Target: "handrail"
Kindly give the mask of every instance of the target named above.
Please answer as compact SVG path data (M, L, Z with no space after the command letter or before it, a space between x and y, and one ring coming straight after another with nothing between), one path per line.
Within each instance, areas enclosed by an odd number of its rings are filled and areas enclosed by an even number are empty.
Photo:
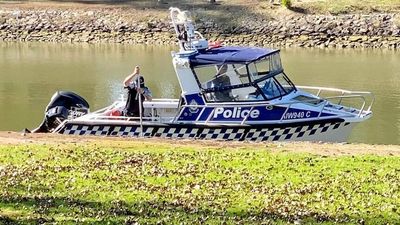
M247 122L247 120L251 113L254 108L254 106L252 106L249 111L249 112L242 121L241 124L242 126L246 120Z
M289 104L285 111L282 115L281 119L280 120L281 123L283 119L286 114L290 108L290 106L293 104Z
M318 117L319 119L321 115L323 111L323 110L326 106L328 103L328 101L324 101L324 104L320 111L319 112Z
M361 94L343 95L326 97L319 100L325 100L323 105L320 110L317 118L320 118L323 111L330 102L326 100L338 99L349 98L358 98L362 99L362 106L359 108L353 108L359 112L356 116L361 117L364 112L369 113L372 106L373 102L372 100L367 110L365 110L366 100L365 96L363 94L373 94L369 92L363 92ZM240 123L243 125L247 120L251 111L256 107L271 106L277 106L288 105L280 120L281 123L285 115L290 108L293 104L302 103L308 103L306 102L312 103L320 99L311 99L313 100L294 101L282 103L266 103L254 105L255 104L241 104L240 107L251 107L248 114L246 115ZM193 108L197 107L198 108L205 108L211 106L205 105L183 105L178 108L178 112L182 112L182 109L191 107ZM206 125L210 120L214 114L216 107L215 106L205 122ZM350 93L361 93L359 92L353 92L344 90L344 91ZM172 120L176 122L178 115ZM228 106L232 106L232 104L224 104ZM194 121L198 123L198 118ZM338 90L343 91L343 90L337 89Z
M347 94L353 94L368 95L371 99L371 101L368 107L367 111L371 111L372 106L375 101L375 97L373 93L365 91L353 91L335 88L320 87L306 86L295 86L301 89L316 90L318 90L317 96L319 97L322 91L339 92L343 93L342 94L342 95ZM342 103L341 102L341 99L340 101L338 104Z
M214 107L212 111L209 116L208 115L206 122L205 120L206 125L211 119L214 115L215 111L216 108ZM196 123L198 120L198 118L196 118Z
M291 109L294 104L303 103L315 103L316 101L325 100L316 118L320 118L324 110L329 104L331 100L335 99L339 99L339 103L344 99L354 99L359 98L362 102L361 107L348 107L354 109L358 112L357 117L361 117L365 114L368 114L370 112L375 99L374 95L370 92L360 91L350 91L341 89L331 88L316 87L304 86L297 86L298 88L303 89L308 89L317 90L319 99L299 100L292 101L281 103L283 102L266 102L255 104L242 104L238 105L237 102L225 103L224 106L228 106L233 107L237 106L244 107L250 107L249 113L240 121L238 121L241 125L245 124L248 120L250 113L255 107L274 106L287 106L285 111L279 121L282 122L286 113ZM203 124L208 124L214 115L215 115L216 105L182 105L176 108L178 113L173 117L164 117L171 122L176 122L184 109L189 108L197 108L201 109L208 108L212 108L212 110L204 122L200 121L200 115L192 122L200 122ZM106 107L102 109L98 110L92 114L87 114L92 116L92 119L98 119L102 120L107 119L111 119L119 121L130 121L139 119L134 117L114 116L92 115L112 108L119 103L116 102L110 106ZM321 97L324 91L327 92L339 92L341 95L337 95L325 97ZM147 121L160 121L164 118L151 116L152 117L142 117ZM367 98L370 97L371 99L366 110L365 109L367 105ZM175 102L177 101L174 99L169 99L166 101ZM157 99L156 102L161 101L161 99ZM84 118L84 116L80 118Z
M325 91L332 91L348 93L359 94L369 94L374 95L370 92L364 91L352 91L343 89L333 88L324 87L312 86L300 86L296 85L297 88L304 89L311 89Z

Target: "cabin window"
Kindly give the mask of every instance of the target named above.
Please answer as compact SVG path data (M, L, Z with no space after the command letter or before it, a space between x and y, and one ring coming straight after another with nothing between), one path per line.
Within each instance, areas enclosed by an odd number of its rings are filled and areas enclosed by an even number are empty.
M193 68L200 82L201 88L207 91L203 94L208 102L221 102L244 101L250 101L255 99L249 99L249 93L253 93L257 90L255 87L250 85L249 77L247 72L247 68L245 64L226 64L222 65L216 65L205 67Z
M283 70L281 62L280 54L278 53L276 53L270 56L270 71L281 71Z
M242 65L238 64L237 65L228 64L216 65L204 67L198 67L193 69L199 81L202 89L216 88L216 87L220 88L226 86L245 84L249 83L249 78L248 80L246 65Z
M267 58L261 59L261 60L254 63L253 63L256 74L254 75L264 75L269 73L270 70L271 72L270 65L270 57L265 57Z
M248 84L249 82L246 65L238 64L232 64L234 65L230 65L231 70L229 70L229 76L231 79L231 84L233 85Z
M259 99L257 99L252 97L250 93L256 93L257 89L256 88L252 86L248 86L248 87L237 88L225 90L220 90L212 92L205 93L206 100L209 102L223 102L242 101L254 101Z
M194 69L196 75L200 83L202 88L205 89L210 88L210 81L214 79L217 73L216 67L214 66L206 66L204 67L198 67Z
M282 67L280 59L279 53L275 53L275 54L268 56L248 65L249 71L249 73L253 81L261 78L267 75L272 75L278 73L282 71Z
M259 76L257 68L256 63L252 63L248 65L249 74L253 81L254 80L255 80L259 78Z

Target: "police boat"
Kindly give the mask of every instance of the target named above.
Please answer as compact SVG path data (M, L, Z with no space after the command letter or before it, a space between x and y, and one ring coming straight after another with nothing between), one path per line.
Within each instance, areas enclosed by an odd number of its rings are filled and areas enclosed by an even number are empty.
M332 88L297 86L290 80L282 67L279 50L255 47L235 47L223 46L219 43L210 43L200 33L196 31L188 13L175 8L170 8L172 23L179 41L180 50L172 53L172 61L181 89L180 99L154 99L150 101L144 101L143 96L134 90L128 95L129 100L121 99L102 109L93 112L89 112L89 104L80 96L72 92L56 92L45 110L45 117L42 123L34 132L47 132L77 135L89 135L178 138L213 139L247 141L312 141L345 142L356 124L366 120L372 116L371 108L375 98L370 92L352 91ZM124 113L133 104L138 110L136 115Z

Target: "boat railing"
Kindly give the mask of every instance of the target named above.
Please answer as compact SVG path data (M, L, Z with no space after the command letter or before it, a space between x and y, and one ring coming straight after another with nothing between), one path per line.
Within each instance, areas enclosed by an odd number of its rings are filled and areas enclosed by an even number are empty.
M286 107L285 111L279 121L281 122L285 119L285 115L294 104L305 103L309 103L313 104L322 100L323 104L321 108L317 117L312 119L319 119L326 108L331 101L338 99L338 102L341 103L345 99L361 99L361 107L352 107L354 111L358 111L357 117L361 118L365 115L370 114L372 106L374 102L374 96L371 92L355 91L351 91L340 89L330 88L316 87L302 86L298 86L298 88L305 89L313 89L318 91L317 95L320 99L299 100L287 102L271 103L266 103L254 105L255 104L240 104L240 107L250 107L249 112L243 119L240 123L241 125L245 124L248 120L251 111L256 107L263 107L284 106ZM210 105L183 105L179 107L178 112L183 112L182 110L186 108L210 108ZM213 107L211 112L203 123L205 124L209 123L212 118L215 114L215 112L218 107ZM321 94L323 91L336 92L342 93L339 95L325 97L321 97ZM181 114L179 113L174 117L173 122L176 122L178 117ZM225 106L229 107L236 106L232 104L225 104ZM200 122L200 116L193 122ZM354 117L354 112L348 116L350 117ZM367 104L367 98L370 98L368 102ZM367 105L367 109L365 109Z
M337 100L339 105L344 99L360 99L361 103L361 107L351 107L356 112L358 117L363 117L371 112L371 108L374 102L374 97L372 93L360 91L350 91L341 89L317 87L301 86L296 86L300 89L315 90L319 99L298 100L287 102L280 102L274 103L268 102L260 104L242 104L238 105L234 102L223 105L229 107L250 107L249 112L251 112L256 107L265 107L282 106L286 108L279 121L282 122L284 119L286 122L285 116L290 109L296 104L303 103L308 103L313 104L321 102L323 105L319 110L318 116L312 119L316 119L320 118L324 110L332 101ZM185 108L196 109L212 108L211 112L205 120L200 120L200 115L192 122L204 124L208 124L214 116L217 108L220 108L215 105L182 105L175 108L178 112L174 116L162 117L158 117L153 114L150 116L143 116L142 118L144 122L166 121L173 122L177 122L179 116ZM91 115L90 121L102 121L106 120L123 121L137 121L141 118L139 117L113 116L101 115L101 113L118 105L118 101L110 106L98 110ZM333 96L322 97L323 92L339 93L339 95L331 95ZM250 113L247 114L240 122L241 125L245 124L248 120ZM161 102L163 99L154 99L154 102ZM172 99L168 99L172 102L176 102L178 100ZM354 117L354 112L348 116ZM84 119L84 115L82 119Z
M136 117L118 116L92 116L89 121L94 122L98 122L108 120L112 120L117 123L120 121L124 122L128 121L128 122L132 121L138 122L141 118L143 121L144 122L151 122L160 121L160 119L159 117L149 116ZM85 120L82 118L77 118L80 120Z
M162 117L154 116L155 114L154 108L155 109L154 105L158 103L174 103L178 104L180 100L176 99L160 99L154 98L156 99L151 99L153 100L145 103L149 105L150 105L151 112L151 116L133 117L122 116L108 115L104 115L105 112L110 111L114 109L120 105L124 105L125 101L124 99L117 101L106 107L97 110L91 113L86 115L76 119L85 121L86 120L95 121L97 122L106 120L121 121L138 121L142 118L145 122L153 121L152 122L156 121L167 120L172 118L172 116L170 117L160 118ZM177 109L177 107L170 107Z
M370 111L370 109L366 110L363 109L365 109L366 101L365 97L361 95L343 95L339 96L332 96L324 98L322 99L327 100L323 102L323 106L319 111L317 118L320 118L324 110L330 102L331 100L340 99L339 101L341 101L343 99L353 99L358 98L362 100L362 103L360 108L354 108L356 112L357 110L358 112L357 117L362 117L364 112L364 114L368 114ZM281 118L280 121L281 123L285 118L285 116L293 104L303 103L306 101L299 101L297 102L292 102L280 105L288 105L286 108L285 112L283 113ZM314 102L316 101L314 100L313 100ZM354 115L349 115L352 116Z
M320 97L324 95L322 94L327 92L330 93L335 92L341 94L338 96L332 96L322 97L325 99L338 99L338 104L340 105L345 98L362 98L363 100L362 106L360 110L360 112L364 111L366 104L368 104L367 111L366 109L367 112L371 111L372 106L375 100L375 96L370 92L362 91L353 91L335 88L320 87L308 86L296 86L297 88L307 90L312 90L316 91L316 92L315 96Z

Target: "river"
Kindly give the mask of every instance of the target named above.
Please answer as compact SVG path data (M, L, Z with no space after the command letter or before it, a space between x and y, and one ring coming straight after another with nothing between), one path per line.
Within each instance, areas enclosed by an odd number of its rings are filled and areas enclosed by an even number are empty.
M26 127L33 128L39 124L43 117L43 112L52 94L58 90L70 90L78 93L90 103L92 110L105 106L124 93L122 86L122 81L127 74L131 73L135 65L141 65L141 73L146 77L146 84L152 89L154 97L178 98L180 90L171 62L170 52L177 48L173 46L138 46L105 44L99 45L90 44L30 43L12 43L0 42L0 130L6 130L19 131ZM333 87L354 90L374 92L376 99L373 109L374 114L371 119L356 126L349 140L350 142L380 144L400 144L400 52L388 50L316 49L283 49L281 55L285 71L296 85Z

